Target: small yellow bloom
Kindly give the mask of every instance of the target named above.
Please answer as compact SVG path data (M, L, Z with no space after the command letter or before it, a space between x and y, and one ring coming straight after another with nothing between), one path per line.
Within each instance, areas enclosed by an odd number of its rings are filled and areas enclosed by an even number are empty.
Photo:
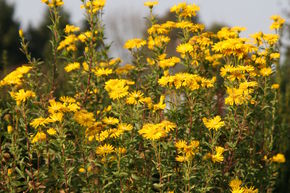
M140 39L133 39L129 40L125 43L124 48L128 49L129 50L136 48L139 48L145 45L146 45L146 40Z
M214 129L217 131L219 129L225 125L224 121L221 121L221 117L219 116L217 116L212 119L208 119L204 117L203 120L202 118L204 124L209 130Z
M97 147L96 152L96 154L104 156L113 152L114 152L114 147L112 145L108 144L104 144L104 145Z
M158 1L152 1L154 2L147 1L149 2L145 2L144 5L145 6L149 7L150 9L154 8L152 7L158 4Z
M11 175L13 171L10 167L7 171L8 176L12 176Z
M85 173L86 171L83 167L81 168L79 168L79 172L81 173Z
M286 161L285 156L283 154L279 153L277 154L271 158L271 161L278 163L285 163Z
M21 28L19 31L19 37L21 38L25 37L23 35L23 30Z
M13 127L10 125L8 125L7 130L8 134L11 134L13 131Z
M279 84L273 84L271 87L271 89L279 89L280 85L279 87Z
M49 128L47 131L48 134L52 136L55 135L56 135L57 132L56 131L54 128Z

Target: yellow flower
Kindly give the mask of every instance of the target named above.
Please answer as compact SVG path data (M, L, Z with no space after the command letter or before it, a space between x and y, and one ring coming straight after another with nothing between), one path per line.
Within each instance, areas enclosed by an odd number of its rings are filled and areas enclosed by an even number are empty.
M121 123L118 125L118 128L119 130L130 131L134 128L133 127L131 124Z
M54 128L49 128L47 131L48 134L52 136L55 135L56 135L57 132L56 131Z
M279 87L279 84L273 84L271 87L271 89L279 89L280 85Z
M119 123L119 120L117 118L111 117L106 117L101 121L104 123L108 125L115 125Z
M231 180L229 185L231 188L231 192L234 193L232 192L239 193L243 193L243 188L241 188L242 181L236 178L236 179Z
M277 29L275 30L282 28L284 23L285 23L285 18L284 20L281 16L277 15L273 15L272 17L271 15L271 19L274 21L270 27L270 29Z
M140 135L141 135L145 138L151 140L157 140L161 138L166 136L166 133L164 129L158 125L152 124L146 124L144 125L143 125L142 129L138 131Z
M140 103L143 103L142 98L143 100L143 93L140 91L134 91L130 93L127 98L126 101L127 104L131 104L136 105Z
M85 173L86 172L85 168L81 167L80 169L79 167L79 172L81 173Z
M109 79L105 84L105 89L109 94L110 98L114 99L113 100L122 98L128 95L129 86L126 85L134 84L134 82L131 82L127 80L123 79Z
M96 154L104 156L113 152L114 152L114 147L112 145L108 144L104 144L104 145L97 147L96 152Z
M106 1L107 0L90 0L92 1L88 1L83 5L81 5L81 9L85 8L88 12L88 13L92 14L98 12L100 10L102 10L105 5Z
M66 25L65 30L64 30L66 34L67 34L80 31L80 28L73 25Z
M181 60L177 57L170 57L172 58L164 59L159 61L159 66L164 69L166 68L173 67L177 64L175 63L179 63L180 61Z
M70 63L66 65L64 69L66 72L70 72L74 70L76 70L80 68L80 63L76 62L72 63Z
M217 162L222 162L224 159L223 155L222 155L224 151L224 148L219 146L215 147L216 154L212 155L211 158L214 163Z
M59 100L63 102L64 103L74 103L77 101L73 98L68 96L61 96Z
M31 142L32 144L38 142L40 142L46 140L46 134L44 132L41 131L37 132L37 133L33 138Z
M202 118L204 124L209 130L214 129L217 131L219 129L225 125L224 121L221 121L221 117L219 116L217 116L212 119L208 119L204 117L203 120Z
M98 69L94 70L94 74L98 77L103 76L107 76L113 73L113 70L108 68L96 68Z
M36 129L40 126L44 126L49 123L50 123L50 120L46 118L40 117L38 118L36 118L31 121L30 125Z
M260 71L261 75L264 76L268 76L272 74L272 69L269 67L265 68L262 68Z
M117 154L121 155L126 153L127 152L126 148L120 147L118 148L116 148L115 151Z
M17 85L21 85L22 84L22 80L21 80L25 74L29 72L32 68L33 67L23 65L23 66L17 68L13 71L4 77L4 79L0 81L0 87L5 86Z
M57 46L57 50L61 50L65 48L68 51L75 51L77 50L76 43L78 40L77 36L75 34L71 34L67 36L66 36L64 40L60 42L58 48Z
M23 30L21 28L19 31L19 37L22 38L23 38Z
M93 126L95 121L94 114L90 112L89 112L86 110L82 109L82 110L75 112L74 117L75 121L81 125L85 127L89 127Z
M271 161L278 163L285 163L286 161L285 156L283 154L279 153L277 154L271 158Z
M181 44L177 46L176 51L181 54L184 55L185 53L189 53L193 51L193 46L192 45L188 43L183 43L185 44Z
M179 141L175 144L175 147L178 149L183 149L187 147L187 144L185 140L181 140Z
M245 186L244 191L243 193L258 193L258 189L257 189L254 187L248 187L250 188L246 187Z
M10 167L7 171L7 175L10 176L11 176L11 175L13 171Z
M146 41L142 39L133 39L129 40L125 43L124 48L128 49L130 50L135 48L139 48L145 45L146 45Z
M158 4L158 1L152 1L154 2L147 1L149 2L145 2L144 5L145 6L149 7L150 9L154 8L152 7Z
M59 7L63 5L65 3L61 0L41 0L42 2L46 4L50 7L52 8L53 7Z
M166 96L162 95L160 96L160 100L158 104L154 104L153 106L153 110L154 112L158 110L164 110L166 108L166 104L164 103L165 97Z
M134 66L130 64L126 64L126 65L119 67L116 69L116 74L126 74L130 72L128 71L130 71L136 68L134 67L136 66Z
M270 59L279 59L280 57L280 53L271 53L270 55Z
M15 100L17 105L19 106L22 103L27 102L25 101L29 98L35 98L36 96L36 94L32 91L28 90L28 91L23 90L25 89L21 89L17 92L10 92L11 97Z
M8 124L7 129L8 134L11 134L13 132L13 128L10 124L9 126Z

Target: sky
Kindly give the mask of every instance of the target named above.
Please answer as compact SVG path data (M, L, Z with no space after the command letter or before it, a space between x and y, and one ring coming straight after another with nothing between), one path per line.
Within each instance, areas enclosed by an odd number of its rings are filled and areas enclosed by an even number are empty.
M282 15L283 6L287 5L287 0L192 0L187 3L194 3L200 6L200 15L201 21L208 25L209 25L215 22L225 23L232 26L237 25L246 27L250 33L258 31L269 32L269 26L271 22L270 16L276 14ZM16 7L16 13L15 18L21 22L22 28L26 29L29 23L35 26L40 22L46 7L40 0L8 0L9 3L14 3ZM146 0L108 0L105 9L105 14L104 18L109 15L116 13L125 15L133 12L137 13L141 21L148 14L148 10L143 5ZM81 0L64 0L65 6L64 4L65 9L71 13L73 23L79 24L83 17L83 12L80 10ZM161 15L172 6L183 1L181 0L159 0L159 4L154 11L156 13ZM117 21L118 17L116 17Z
M288 0L187 0L186 3L194 3L200 6L199 16L202 23L203 23L208 27L214 23L222 23L231 26L238 26L245 27L248 29L241 35L244 36L260 31L267 33L273 32L269 28L271 21L270 17L277 14L280 15L285 16L283 10L286 6L290 7ZM106 35L111 42L118 42L118 36L125 36L125 39L136 38L141 38L145 22L145 17L149 15L149 10L142 5L148 0L107 0L104 12L104 22L107 28ZM41 0L6 0L10 3L15 5L16 10L15 19L21 22L21 27L25 30L29 25L36 26L40 23L46 9L46 5L41 2ZM70 13L72 22L77 25L80 25L84 15L83 11L80 9L81 1L79 0L64 0L64 9ZM159 0L159 4L153 9L154 13L162 16L174 5L186 0ZM113 22L115 24L115 28L111 28ZM125 42L119 42L120 45Z

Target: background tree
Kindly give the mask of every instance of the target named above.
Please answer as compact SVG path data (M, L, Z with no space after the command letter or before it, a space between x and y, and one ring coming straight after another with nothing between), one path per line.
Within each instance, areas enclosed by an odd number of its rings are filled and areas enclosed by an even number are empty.
M5 71L5 66L14 66L24 62L24 57L21 53L19 49L20 46L19 41L18 34L19 26L20 26L19 22L14 20L13 18L15 9L13 5L8 5L8 3L4 0L0 0L0 54L0 62L1 70ZM5 72L2 73L5 74Z

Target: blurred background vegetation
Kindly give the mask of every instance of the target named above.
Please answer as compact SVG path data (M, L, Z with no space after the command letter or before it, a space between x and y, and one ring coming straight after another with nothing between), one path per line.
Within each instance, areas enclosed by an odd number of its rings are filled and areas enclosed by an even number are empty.
M290 85L289 83L290 77L290 7L285 8L285 15L287 16L286 23L281 40L281 47L283 51L281 55L281 71L282 73L280 82L281 98L281 112L280 110L282 124L285 129L288 138L288 142L281 151L286 153L285 154L287 162L284 164L284 168L281 169L280 176L277 188L275 192L283 193L290 192L290 120L290 110L289 106L290 96ZM14 13L15 9L13 5L8 4L5 0L0 0L0 78L14 69L18 66L26 63L24 56L19 49L20 48L18 32L20 26L20 22L14 19ZM134 34L134 31L143 31L143 36L146 37L146 26L141 24L140 23L133 14L125 16L120 14L120 17L123 17L123 23L117 22L113 19L117 16L113 14L105 25L112 30L108 32L110 39L114 39L114 45L111 51L113 55L117 52L125 62L130 62L130 58L127 52L122 48L125 41L126 41L124 33L130 33ZM47 9L45 16L40 24L36 27L29 26L25 32L25 36L29 42L29 46L32 56L38 59L49 59L50 57L49 53L50 47L50 31L47 27L50 23L49 13ZM168 55L175 55L175 48L178 43L176 32L172 32L171 35L171 45L168 51ZM60 25L61 28L70 23L70 15L63 10ZM217 23L207 28L207 31L217 32L224 24ZM169 12L159 19L161 23L167 20L175 20L174 16ZM0 93L1 101L0 106L3 102L5 93ZM82 27L84 31L87 25L83 22ZM193 20L198 23L198 17Z

